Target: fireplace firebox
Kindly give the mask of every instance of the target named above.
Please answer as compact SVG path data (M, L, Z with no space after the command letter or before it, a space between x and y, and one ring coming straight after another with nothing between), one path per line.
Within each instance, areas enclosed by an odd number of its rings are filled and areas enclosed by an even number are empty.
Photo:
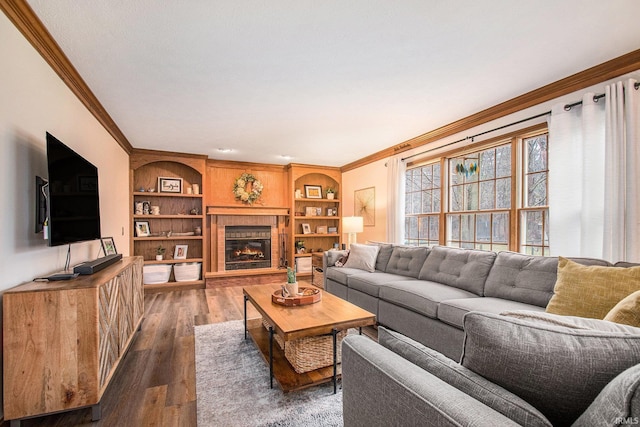
M225 270L241 270L246 269L271 268L271 230L270 226L225 226Z

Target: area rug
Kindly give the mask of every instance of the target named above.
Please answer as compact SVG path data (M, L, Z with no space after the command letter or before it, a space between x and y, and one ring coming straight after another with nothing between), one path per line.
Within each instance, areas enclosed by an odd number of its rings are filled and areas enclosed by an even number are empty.
M269 389L269 374L268 365L251 339L244 340L243 321L231 321L215 324L195 326L196 387L197 399L197 421L199 427L220 426L342 426L342 394L339 386L337 394L333 395L333 387L331 383L312 387L298 392L283 393L274 379L274 389Z

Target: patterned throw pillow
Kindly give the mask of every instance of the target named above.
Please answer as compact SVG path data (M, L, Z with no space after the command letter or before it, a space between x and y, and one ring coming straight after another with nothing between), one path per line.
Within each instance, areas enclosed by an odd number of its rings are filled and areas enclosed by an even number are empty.
M622 267L585 266L559 256L557 279L554 289L554 294L546 308L546 312L556 314L603 319L617 303L627 296L636 291L640 290L640 267L620 268Z

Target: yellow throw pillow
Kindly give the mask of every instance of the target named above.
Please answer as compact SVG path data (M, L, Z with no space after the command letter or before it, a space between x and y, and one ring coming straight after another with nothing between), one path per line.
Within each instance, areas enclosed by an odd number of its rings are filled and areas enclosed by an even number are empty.
M640 290L640 267L624 268L620 267L586 266L577 263L563 257L559 257L556 283L554 289L554 294L546 308L546 312L555 314L603 319L615 305L627 296L636 291Z
M604 318L605 320L621 324L624 324L636 327L640 327L640 291L636 291L620 301L614 307Z

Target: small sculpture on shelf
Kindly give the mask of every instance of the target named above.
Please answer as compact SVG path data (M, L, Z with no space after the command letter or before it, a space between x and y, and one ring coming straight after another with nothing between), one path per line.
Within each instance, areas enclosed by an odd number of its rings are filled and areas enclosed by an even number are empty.
M301 241L296 241L296 253L298 254L302 254L306 253L306 250L304 241L299 240Z

